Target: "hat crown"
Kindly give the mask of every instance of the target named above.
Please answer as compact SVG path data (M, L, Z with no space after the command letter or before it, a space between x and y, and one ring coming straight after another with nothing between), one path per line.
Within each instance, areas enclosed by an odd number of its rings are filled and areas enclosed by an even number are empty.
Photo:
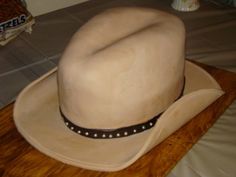
M117 8L105 12L93 18L76 33L65 51L59 65L58 72L58 82L60 106L66 116L74 123L82 127L103 129L124 127L144 122L162 112L173 103L180 93L183 85L184 61L184 46L185 34L183 23L177 18L169 14L159 11L141 8Z

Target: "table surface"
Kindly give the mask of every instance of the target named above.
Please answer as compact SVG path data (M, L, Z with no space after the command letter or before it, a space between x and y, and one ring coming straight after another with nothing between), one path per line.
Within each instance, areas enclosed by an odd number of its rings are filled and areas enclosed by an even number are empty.
M49 177L58 176L68 176L72 177L77 176L97 176L101 177L136 176L142 177L143 176L157 176L159 177L166 176L177 163L197 141L202 135L204 135L219 117L234 100L236 97L236 74L212 67L201 64L198 64L207 70L218 82L226 93L202 112L156 147L129 167L121 171L115 172L99 172L87 170L61 163L43 154L34 148L24 140L22 136L17 132L12 118L14 103L11 104L0 110L0 176L15 176L13 177L32 176L42 177L51 176Z

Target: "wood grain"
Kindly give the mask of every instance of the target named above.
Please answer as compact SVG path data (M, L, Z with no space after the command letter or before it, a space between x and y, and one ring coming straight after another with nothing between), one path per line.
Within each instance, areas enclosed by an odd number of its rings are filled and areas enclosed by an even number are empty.
M10 176L19 177L64 177L76 177L80 176L97 177L109 177L132 176L143 177L149 176L162 177L167 175L176 164L188 151L197 141L200 137L206 133L208 129L212 126L219 117L233 101L236 97L236 74L201 64L198 64L209 72L219 83L226 93L215 102L185 125L180 129L170 136L164 141L149 152L129 167L121 171L108 173L106 172L97 172L83 169L64 164L49 157L39 152L26 142L17 131L14 125L12 116L14 103L13 103L0 110L0 176L6 177Z

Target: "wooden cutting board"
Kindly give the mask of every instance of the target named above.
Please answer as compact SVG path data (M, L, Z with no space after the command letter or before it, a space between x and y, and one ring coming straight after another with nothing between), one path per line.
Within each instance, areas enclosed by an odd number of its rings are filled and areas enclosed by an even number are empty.
M0 176L26 177L30 176L35 177L76 177L80 176L85 177L115 177L136 176L141 177L154 176L161 177L166 176L177 163L197 141L202 136L203 136L219 117L233 101L236 97L236 74L201 64L198 64L210 73L219 83L226 93L215 102L185 125L148 153L142 157L131 166L121 171L115 172L100 172L92 171L64 164L49 157L41 153L25 141L17 131L13 122L12 116L14 103L11 104L0 110Z

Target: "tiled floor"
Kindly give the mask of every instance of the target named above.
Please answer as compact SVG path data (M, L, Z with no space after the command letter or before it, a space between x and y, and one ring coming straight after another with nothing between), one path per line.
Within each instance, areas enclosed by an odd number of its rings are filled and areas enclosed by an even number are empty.
M228 9L229 15L221 16L222 12L219 8L204 1L198 13L193 12L189 13L177 12L170 7L171 0L161 1L163 0L91 0L91 1L53 12L42 16L36 17L36 24L34 25L32 34L23 33L16 39L4 47L0 47L0 108L14 100L22 88L49 70L56 66L64 48L70 39L74 32L90 18L96 14L108 8L120 6L142 6L162 9L174 13L183 19L186 24L187 34L187 48L186 53L189 58L198 57L199 61L211 52L219 58L222 57L222 52L219 56L214 52L223 50L221 45L223 40L228 40L232 49L232 53L235 53L236 41L230 36L235 34L235 26L230 23L236 19L236 13L234 9ZM211 39L218 35L214 29L217 28L217 24L222 23L220 22L229 23L227 30L228 37L223 39L219 38L218 43L211 43ZM211 25L212 29L207 37L200 34L205 30L203 27ZM233 58L229 58L227 62L232 62ZM207 18L204 14L208 14Z

